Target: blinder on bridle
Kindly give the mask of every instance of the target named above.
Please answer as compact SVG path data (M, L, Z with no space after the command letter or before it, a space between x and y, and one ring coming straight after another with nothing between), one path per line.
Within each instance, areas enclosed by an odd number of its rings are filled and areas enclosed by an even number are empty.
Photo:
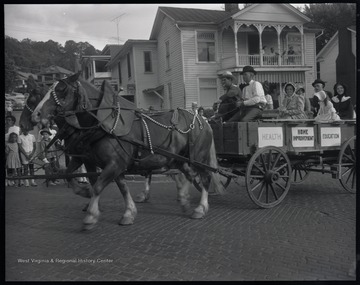
M61 80L57 82L51 87L51 94L53 97L55 101L56 105L56 110L57 114L63 116L65 113L64 107L60 100L59 99L55 91L56 87L59 87L59 84L63 84L65 85L62 89L61 87L61 92L65 92L68 87L66 86L69 85L73 87L73 95L78 97L79 95L80 97L80 90L79 92L80 86L80 82L78 81L76 81L76 86L73 85L67 82L64 82L64 80ZM81 107L86 110L86 106L85 101Z

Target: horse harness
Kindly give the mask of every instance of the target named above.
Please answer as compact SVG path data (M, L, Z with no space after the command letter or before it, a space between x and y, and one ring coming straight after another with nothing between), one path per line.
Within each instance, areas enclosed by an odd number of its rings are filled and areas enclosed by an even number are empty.
M80 109L73 111L64 111L61 103L55 91L56 86L58 83L57 81L51 88L51 94L53 97L57 106L62 109L58 113L59 116L63 116L69 125L71 125L77 129L86 130L94 129L100 127L102 124L93 112L102 109L112 109L115 111L111 113L112 117L116 116L113 127L108 132L117 140L121 147L125 150L120 141L126 141L141 148L145 148L149 150L152 155L154 151L162 155L180 160L189 162L194 164L194 162L191 153L191 148L194 144L194 138L191 134L191 131L195 129L196 121L198 121L200 130L204 128L196 109L195 111L190 111L179 107L175 110L171 119L171 125L165 125L152 118L156 114L146 114L138 109L134 109L122 108L119 101L116 102L116 107L90 108L86 108L85 99L80 102ZM188 138L189 142L189 159L172 153L158 147L153 146L149 129L148 124L146 120L150 121L154 124L166 129L170 132L174 130L182 134L189 134ZM117 137L113 132L115 129L120 119L121 109L134 111L136 116L141 120L144 130L144 142L134 139L126 138L126 136ZM80 124L73 125L67 118L73 116L81 112L86 112L93 116L98 122L96 125L88 127L81 127ZM177 127L179 114L179 111L184 111L192 115L193 117L188 129L184 130ZM74 89L73 91L74 95L78 93L81 85L79 81L76 81L76 87L70 84ZM133 156L127 152L126 152L129 156ZM94 98L86 98L90 100ZM73 132L67 136L68 138ZM89 144L94 142L92 140ZM63 134L66 133L64 130Z

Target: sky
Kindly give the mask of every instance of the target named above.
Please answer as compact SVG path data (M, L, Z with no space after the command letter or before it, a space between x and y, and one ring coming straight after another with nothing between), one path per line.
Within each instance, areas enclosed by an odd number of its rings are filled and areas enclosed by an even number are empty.
M34 41L41 41L46 42L50 39L64 46L67 40L72 40L76 42L87 42L94 46L96 49L101 50L108 44L123 44L129 39L149 39L158 8L159 6L224 10L224 3L218 4L26 4L8 4L4 5L4 21L5 35L20 40L28 38ZM302 4L291 4L296 7L304 5ZM239 8L242 8L242 4L239 4Z

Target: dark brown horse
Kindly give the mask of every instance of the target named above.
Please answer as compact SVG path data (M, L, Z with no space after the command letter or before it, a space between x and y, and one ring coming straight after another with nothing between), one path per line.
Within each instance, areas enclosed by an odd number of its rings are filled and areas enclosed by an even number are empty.
M179 193L181 206L188 206L188 190L191 182L199 173L202 184L202 193L200 202L193 212L192 218L203 218L209 209L208 200L208 191L211 187L215 192L224 193L216 173L210 171L205 167L199 167L199 164L208 165L213 169L217 169L217 162L211 127L200 118L188 111L182 110L165 112L154 117L144 116L136 110L122 108L109 112L117 117L117 122L124 119L121 114L132 113L137 114L138 118L131 122L129 126L123 126L129 128L129 132L119 137L103 130L103 126L93 113L99 111L99 102L104 94L99 90L89 83L79 78L78 74L57 82L38 105L32 116L35 123L40 121L44 123L56 116L64 116L69 123L79 125L85 130L78 142L82 150L87 152L88 160L104 169L92 188L87 189L90 193L91 199L87 215L84 220L84 229L92 228L97 222L99 217L98 202L102 191L113 179L118 184L125 201L125 212L120 222L123 225L132 224L137 214L137 210L124 179L125 171L137 170L136 158L140 152L145 156L144 163L140 166L146 170L152 170L164 167L171 169L176 168L182 171L187 179L182 186ZM144 129L146 130L145 142L144 144ZM156 154L151 154L150 150L154 150ZM106 81L104 85L110 85ZM165 156L160 154L167 152ZM180 159L186 157L186 161Z
M40 124L31 120L31 117L35 109L45 95L50 89L46 86L41 86L30 76L26 82L27 84L27 91L29 94L25 106L21 115L19 124L22 129L33 130L35 126ZM65 139L66 152L72 152L67 146L74 140L74 136L68 135L73 127L67 124L63 117L56 117L54 121L62 130L67 129L67 134L63 133L59 138L60 140ZM150 197L150 188L152 175L151 172L146 172L143 174L145 177L145 185L144 189L136 198L135 202L147 202ZM181 188L181 185L185 178L182 174L177 175L170 175L173 180L175 181L177 190ZM67 171L68 173L72 172L73 167L75 167L73 163L71 163ZM84 191L73 191L77 194L81 195ZM73 187L74 189L79 190L79 187ZM89 180L94 182L97 180L91 179ZM68 181L70 182L70 178Z

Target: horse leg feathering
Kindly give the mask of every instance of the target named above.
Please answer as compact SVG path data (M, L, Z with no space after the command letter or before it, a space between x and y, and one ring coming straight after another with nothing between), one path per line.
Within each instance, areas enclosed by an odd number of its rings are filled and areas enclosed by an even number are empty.
M133 200L130 194L130 193L129 189L125 181L125 179L123 175L119 175L115 180L123 196L125 203L125 212L122 217L119 223L121 225L129 225L133 224L137 214L137 209Z

